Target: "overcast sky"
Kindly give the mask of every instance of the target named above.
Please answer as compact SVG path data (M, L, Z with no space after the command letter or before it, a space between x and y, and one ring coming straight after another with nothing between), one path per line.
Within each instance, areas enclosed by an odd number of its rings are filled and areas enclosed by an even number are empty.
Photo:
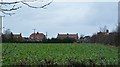
M118 19L118 9L118 3L116 2L53 2L52 4L47 7L47 9L32 9L25 6L22 7L22 9L18 10L15 15L11 16L7 16L3 18L3 25L7 30L7 28L11 29L12 32L17 33L22 33L22 35L27 37L33 32L32 28L33 30L35 28L37 33L37 31L45 34L46 32L48 33L48 37L56 37L58 33L79 33L80 36L82 34L87 35L91 35L97 32L97 30L98 32L100 27L104 27L106 25L110 31L112 31L114 30L116 25L117 25Z
M69 2L67 1L72 2L118 2L120 0L54 0L54 2ZM8 2L13 1L30 1L28 2L33 1L43 1L43 0L2 0L7 2L10 1ZM45 0L44 1L48 1L49 0Z

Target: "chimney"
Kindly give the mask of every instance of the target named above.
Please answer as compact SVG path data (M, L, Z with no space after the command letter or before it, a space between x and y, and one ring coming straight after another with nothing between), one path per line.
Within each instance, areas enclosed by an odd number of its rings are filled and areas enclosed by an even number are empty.
M22 33L20 33L20 36L22 36Z
M39 34L39 32L36 33Z
M68 32L67 35L69 35Z
M106 33L109 33L109 30L107 28Z

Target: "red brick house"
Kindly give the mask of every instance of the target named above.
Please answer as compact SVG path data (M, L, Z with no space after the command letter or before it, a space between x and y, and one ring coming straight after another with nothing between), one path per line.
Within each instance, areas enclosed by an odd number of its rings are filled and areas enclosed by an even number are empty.
M42 33L36 32L38 33L32 33L29 38L36 41L41 41L47 37Z
M67 34L69 33L65 34L59 34L58 32L57 38L69 38L78 39L78 33L76 34Z

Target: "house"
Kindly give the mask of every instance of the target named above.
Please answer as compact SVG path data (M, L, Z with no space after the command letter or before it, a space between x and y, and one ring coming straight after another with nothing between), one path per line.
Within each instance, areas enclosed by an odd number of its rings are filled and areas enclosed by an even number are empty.
M15 42L21 42L23 39L21 32L20 34L13 34L12 32L8 34L2 34L2 42L7 42L5 43L12 42L10 43Z
M12 31L11 34L13 37L13 42L20 42L24 39L23 38L21 33L17 34L12 34Z
M42 33L36 32L38 33L32 33L29 38L32 40L39 41L41 41L47 37Z
M21 38L22 40L22 34L21 33L19 34L13 34L13 37L16 38Z
M11 38L18 39L22 39L23 38L21 33L15 33L15 34L11 32L10 33L2 34L4 36L8 38L13 37Z
M67 34L69 33L65 34L59 34L58 32L57 38L72 38L77 40L78 38L78 33L76 34Z

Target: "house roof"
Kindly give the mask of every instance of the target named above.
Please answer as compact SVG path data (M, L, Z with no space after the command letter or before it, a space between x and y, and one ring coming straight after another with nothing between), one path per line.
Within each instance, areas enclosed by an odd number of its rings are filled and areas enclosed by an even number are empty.
M68 34L58 34L57 38L58 37L69 37L78 38L78 34L70 34L66 33Z
M13 36L22 37L21 33L19 34L13 34Z
M75 36L79 34L67 34L69 33L65 34L60 34L58 33L59 36L68 36L66 35L71 36Z
M37 37L46 36L42 33L36 32L38 33L33 33L29 36L32 37Z

